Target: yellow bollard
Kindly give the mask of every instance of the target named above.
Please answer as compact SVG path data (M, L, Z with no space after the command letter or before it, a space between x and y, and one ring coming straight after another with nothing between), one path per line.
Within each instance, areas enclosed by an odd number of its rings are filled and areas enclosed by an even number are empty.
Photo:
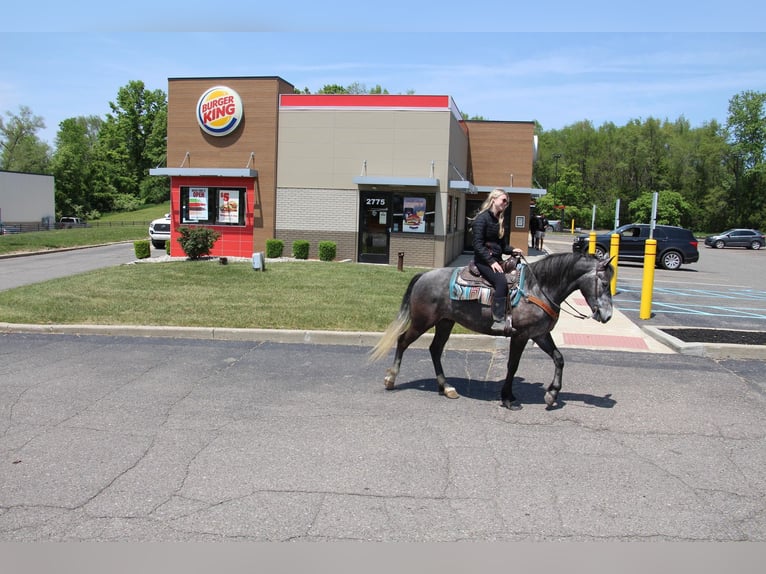
M644 320L651 319L651 309L654 275L656 263L656 251L657 241L654 239L648 239L645 244L645 250L643 275L640 310L639 318Z
M596 249L596 233L595 231L591 231L589 235L588 253L592 255L595 255Z
M616 292L618 266L617 262L618 262L620 235L615 233L611 235L610 246L610 255L613 259L612 264L614 270L614 274L611 283L611 294L614 296Z

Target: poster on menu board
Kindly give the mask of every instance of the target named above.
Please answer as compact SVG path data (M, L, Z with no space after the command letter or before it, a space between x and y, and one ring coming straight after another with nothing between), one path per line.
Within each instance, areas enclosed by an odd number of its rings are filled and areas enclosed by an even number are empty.
M425 198L419 198L405 197L403 201L403 231L408 232L425 233L425 220L426 202Z
M208 188L191 188L189 192L188 215L188 219L196 221L208 219Z
M218 208L218 222L223 223L233 223L235 224L239 222L239 190L235 189L219 189Z

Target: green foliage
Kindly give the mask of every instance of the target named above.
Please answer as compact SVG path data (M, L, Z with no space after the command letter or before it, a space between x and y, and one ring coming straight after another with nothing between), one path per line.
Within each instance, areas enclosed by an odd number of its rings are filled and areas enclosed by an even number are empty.
M284 241L277 239L267 239L266 242L266 257L271 258L277 258L281 257L283 252L284 246Z
M167 98L162 90L147 91L142 81L132 81L118 91L116 102L109 102L111 113L104 119L95 116L64 119L57 135L57 148L52 160L52 168L56 181L56 211L63 213L86 213L95 209L102 212L129 211L144 203L158 203L169 199L169 184L167 179L148 176L148 170L163 162L166 154L167 114Z
M141 207L143 202L135 195L119 193L114 195L112 205L113 211L119 212L121 211L128 212L132 212Z
M41 174L48 174L50 170L50 157L51 151L48 145L37 137L36 132L46 127L42 117L32 115L31 109L26 106L20 106L18 115L6 111L7 121L0 117L0 170Z
M633 120L621 127L609 122L595 128L588 120L547 132L538 126L540 156L534 167L533 182L548 191L537 203L548 215L549 219L563 219L568 226L573 217L578 227L590 228L592 205L597 205L596 227L609 229L613 227L617 200L620 204L619 220L623 223L638 219L631 206L638 200L636 207L640 213L647 200L640 198L645 194L673 192L680 194L684 202L675 201L664 217L696 229L715 231L728 227L766 227L766 112L766 92L744 92L730 99L728 123L724 127L714 120L694 129L684 117L674 121L655 119ZM553 204L567 206L554 211Z
M331 241L320 241L318 245L319 253L319 259L322 261L332 261L335 259L337 251L337 246L335 242Z
M177 229L181 236L177 239L187 257L192 260L197 260L209 254L215 243L219 238L221 234L210 228L204 227L188 227L184 226Z
M680 193L666 190L658 193L657 210L657 224L690 227L692 222L689 216L691 212L691 206L685 200ZM632 217L630 222L649 223L651 219L651 210L653 199L653 193L644 193L638 198L630 203L629 208Z
M293 255L296 259L300 259L304 260L308 259L310 246L309 241L305 240L295 240L292 245L292 251Z
M137 259L145 259L151 256L150 240L138 240L134 242L134 248L135 254Z
M170 177L163 177L154 176L143 179L139 185L139 195L142 203L151 204L155 204L167 201L170 196Z

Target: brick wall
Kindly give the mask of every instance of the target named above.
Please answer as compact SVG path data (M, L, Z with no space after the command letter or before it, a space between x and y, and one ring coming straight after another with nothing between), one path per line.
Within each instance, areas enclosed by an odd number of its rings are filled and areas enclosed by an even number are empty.
M305 240L309 242L309 259L319 259L319 241L332 241L336 243L336 261L348 259L356 262L356 248L357 234L355 233L337 231L333 232L311 230L277 229L276 239L281 239L284 243L284 248L283 255L287 257L291 256L293 243L297 240Z

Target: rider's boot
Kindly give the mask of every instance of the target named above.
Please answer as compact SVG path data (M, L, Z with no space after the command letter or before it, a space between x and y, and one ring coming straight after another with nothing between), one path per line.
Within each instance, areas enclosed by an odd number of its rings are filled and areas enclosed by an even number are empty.
M495 297L493 301L492 307L493 323L491 327L492 334L509 337L516 333L516 329L513 328L511 322L511 315L506 315L506 297Z

